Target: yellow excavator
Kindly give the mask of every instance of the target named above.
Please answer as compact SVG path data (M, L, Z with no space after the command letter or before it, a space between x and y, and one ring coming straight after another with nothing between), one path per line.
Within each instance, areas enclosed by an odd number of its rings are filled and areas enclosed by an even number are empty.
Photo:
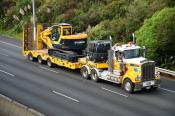
M78 54L82 54L83 50L85 50L87 43L87 34L83 33L75 34L74 30L71 24L63 23L59 23L47 28L48 29L43 30L40 34L40 36L42 40L49 49L63 50L75 52Z
M87 34L83 33L75 33L75 32L71 24L63 23L60 23L56 24L52 25L54 26L48 27L47 24L37 24L37 33L36 44L36 48L34 48L34 39L32 39L33 35L33 29L32 25L25 25L24 27L24 31L23 35L25 39L24 40L24 51L29 50L34 50L43 51L43 50L47 51L47 54L51 56L57 57L61 59L64 59L71 62L77 62L79 58L84 56L84 52L87 46L87 38L88 38Z

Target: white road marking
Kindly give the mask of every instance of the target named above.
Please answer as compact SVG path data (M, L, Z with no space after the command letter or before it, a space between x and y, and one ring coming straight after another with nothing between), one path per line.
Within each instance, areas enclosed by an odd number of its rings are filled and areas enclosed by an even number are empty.
M0 71L1 72L2 72L6 74L14 77L15 75L12 74L8 72L1 70Z
M128 96L114 91L108 89L103 87L100 88L102 89L113 93L124 97L128 97Z
M53 72L58 74L59 72L53 70L40 66L40 68Z
M1 41L0 42L1 43L11 46L19 48L23 48L20 46L19 46L9 43Z
M8 57L10 55L5 54L0 52L0 55L7 56Z
M160 87L157 88L170 92L175 94L175 91L164 88Z
M64 97L76 102L80 102L79 101L73 98L63 94L56 91L51 91L54 93Z
M0 66L3 67L7 67L9 66L5 64L1 64L0 62Z

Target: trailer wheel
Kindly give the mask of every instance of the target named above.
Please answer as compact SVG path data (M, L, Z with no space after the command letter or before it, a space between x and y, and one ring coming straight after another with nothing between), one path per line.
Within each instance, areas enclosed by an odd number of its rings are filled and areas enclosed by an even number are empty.
M47 59L47 64L49 67L53 67L54 65L50 59Z
M29 62L30 61L34 61L34 58L31 52L30 54L29 52L28 57Z
M81 69L81 73L83 77L83 78L88 79L90 79L88 72L88 70L86 66L83 66Z
M123 89L128 93L132 93L134 90L134 84L130 81L132 80L126 79L125 79L123 83Z
M41 56L38 56L37 60L38 58L38 63L43 64L44 61L43 61Z
M94 69L92 69L91 73L91 77L93 81L98 82L99 82L100 79L99 78L98 70Z

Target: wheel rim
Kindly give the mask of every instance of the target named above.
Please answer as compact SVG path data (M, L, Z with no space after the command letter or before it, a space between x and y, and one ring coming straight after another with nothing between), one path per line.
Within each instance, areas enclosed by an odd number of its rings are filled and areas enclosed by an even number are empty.
M88 72L86 69L83 71L83 77L86 78L87 78Z
M50 68L51 66L51 62L49 60L47 63Z
M131 84L128 82L126 82L125 87L126 92L127 91L131 91Z
M33 58L30 54L29 56L29 60L32 61L33 59Z
M95 80L97 79L97 74L95 73L92 74L92 79Z
M42 60L39 56L38 61L41 65L42 61Z

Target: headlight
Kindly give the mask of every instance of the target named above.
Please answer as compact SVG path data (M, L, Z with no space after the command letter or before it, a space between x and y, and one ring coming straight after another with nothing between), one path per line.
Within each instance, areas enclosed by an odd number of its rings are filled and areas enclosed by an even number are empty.
M161 77L160 76L160 72L159 71L155 72L156 79L157 78Z
M136 76L135 80L138 81L142 80L141 79L141 76Z

